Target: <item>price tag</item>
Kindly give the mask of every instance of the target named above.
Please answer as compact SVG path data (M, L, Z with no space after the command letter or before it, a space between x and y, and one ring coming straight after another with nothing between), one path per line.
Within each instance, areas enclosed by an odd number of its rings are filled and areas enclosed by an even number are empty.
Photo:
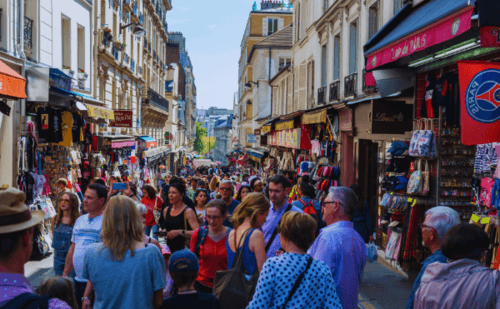
M482 224L489 224L491 219L490 217L484 217L486 218L482 218L480 222Z
M471 217L471 220L474 222L478 223L480 219L477 215L473 214Z

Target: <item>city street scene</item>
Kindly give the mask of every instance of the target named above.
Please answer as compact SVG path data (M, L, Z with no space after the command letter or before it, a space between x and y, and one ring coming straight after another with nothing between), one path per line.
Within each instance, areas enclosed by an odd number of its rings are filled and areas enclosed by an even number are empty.
M500 308L500 0L237 0L225 1L171 0L0 0L0 308L53 309L293 309L481 309Z

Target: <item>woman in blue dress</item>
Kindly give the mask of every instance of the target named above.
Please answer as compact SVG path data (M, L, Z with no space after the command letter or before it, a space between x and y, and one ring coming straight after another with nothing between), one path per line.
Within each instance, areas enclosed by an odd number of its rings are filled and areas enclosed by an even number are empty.
M56 276L62 276L65 264L66 256L71 245L71 238L74 225L79 215L79 202L77 195L68 191L59 194L58 199L58 209L56 217L52 221L52 225L53 239L52 246L54 250L54 268ZM74 277L74 270L70 276Z

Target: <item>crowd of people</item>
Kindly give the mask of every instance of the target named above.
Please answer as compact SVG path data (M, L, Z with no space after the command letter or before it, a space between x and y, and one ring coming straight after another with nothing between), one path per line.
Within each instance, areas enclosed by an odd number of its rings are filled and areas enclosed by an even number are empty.
M179 176L167 175L154 185L148 183L139 189L133 182L126 182L126 190L113 190L113 184L121 179L97 180L87 188L80 208L78 196L65 190L58 195L57 215L52 219L55 278L47 278L35 292L24 274L24 265L30 258L34 233L45 217L44 211L30 211L26 205L24 193L15 189L0 191L0 290L4 295L0 300L0 308L247 308L358 308L358 294L366 263L366 243L373 240L373 230L368 203L363 199L360 186L330 187L326 196L319 202L313 185L306 175L294 183L287 177L276 172L267 180L255 174L221 174L221 170L213 167L205 170L205 175L185 168ZM461 224L458 214L450 208L441 206L429 209L421 226L424 244L433 253L424 262L406 308L500 308L498 279L500 272L482 266L479 260L490 243L485 231L475 225Z

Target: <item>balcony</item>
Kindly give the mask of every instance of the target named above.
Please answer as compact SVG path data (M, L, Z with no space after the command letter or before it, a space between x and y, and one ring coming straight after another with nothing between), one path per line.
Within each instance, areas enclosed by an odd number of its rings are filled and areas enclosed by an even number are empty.
M347 97L356 96L357 92L357 73L353 73L353 74L346 76L344 80L345 85L344 92L344 96Z
M169 103L166 99L152 89L150 87L148 90L148 98L144 100L144 103L147 104L151 105L162 110L167 112L168 114L169 108Z
M378 90L376 86L367 86L366 83L366 78L365 80L366 73L366 69L364 69L363 72L363 92L367 94L378 92Z
M131 0L123 0L123 9L125 13L133 12L132 11Z
M135 63L134 59L131 59L130 62L130 68L134 74L136 72L135 69Z
M329 102L338 101L339 99L339 95L340 81L338 80L330 84L329 88Z
M32 53L33 43L33 35L32 37L33 31L33 20L32 20L26 16L24 16L24 47L25 51L31 54Z
M322 86L324 87L318 88L318 104L326 104L326 86Z

